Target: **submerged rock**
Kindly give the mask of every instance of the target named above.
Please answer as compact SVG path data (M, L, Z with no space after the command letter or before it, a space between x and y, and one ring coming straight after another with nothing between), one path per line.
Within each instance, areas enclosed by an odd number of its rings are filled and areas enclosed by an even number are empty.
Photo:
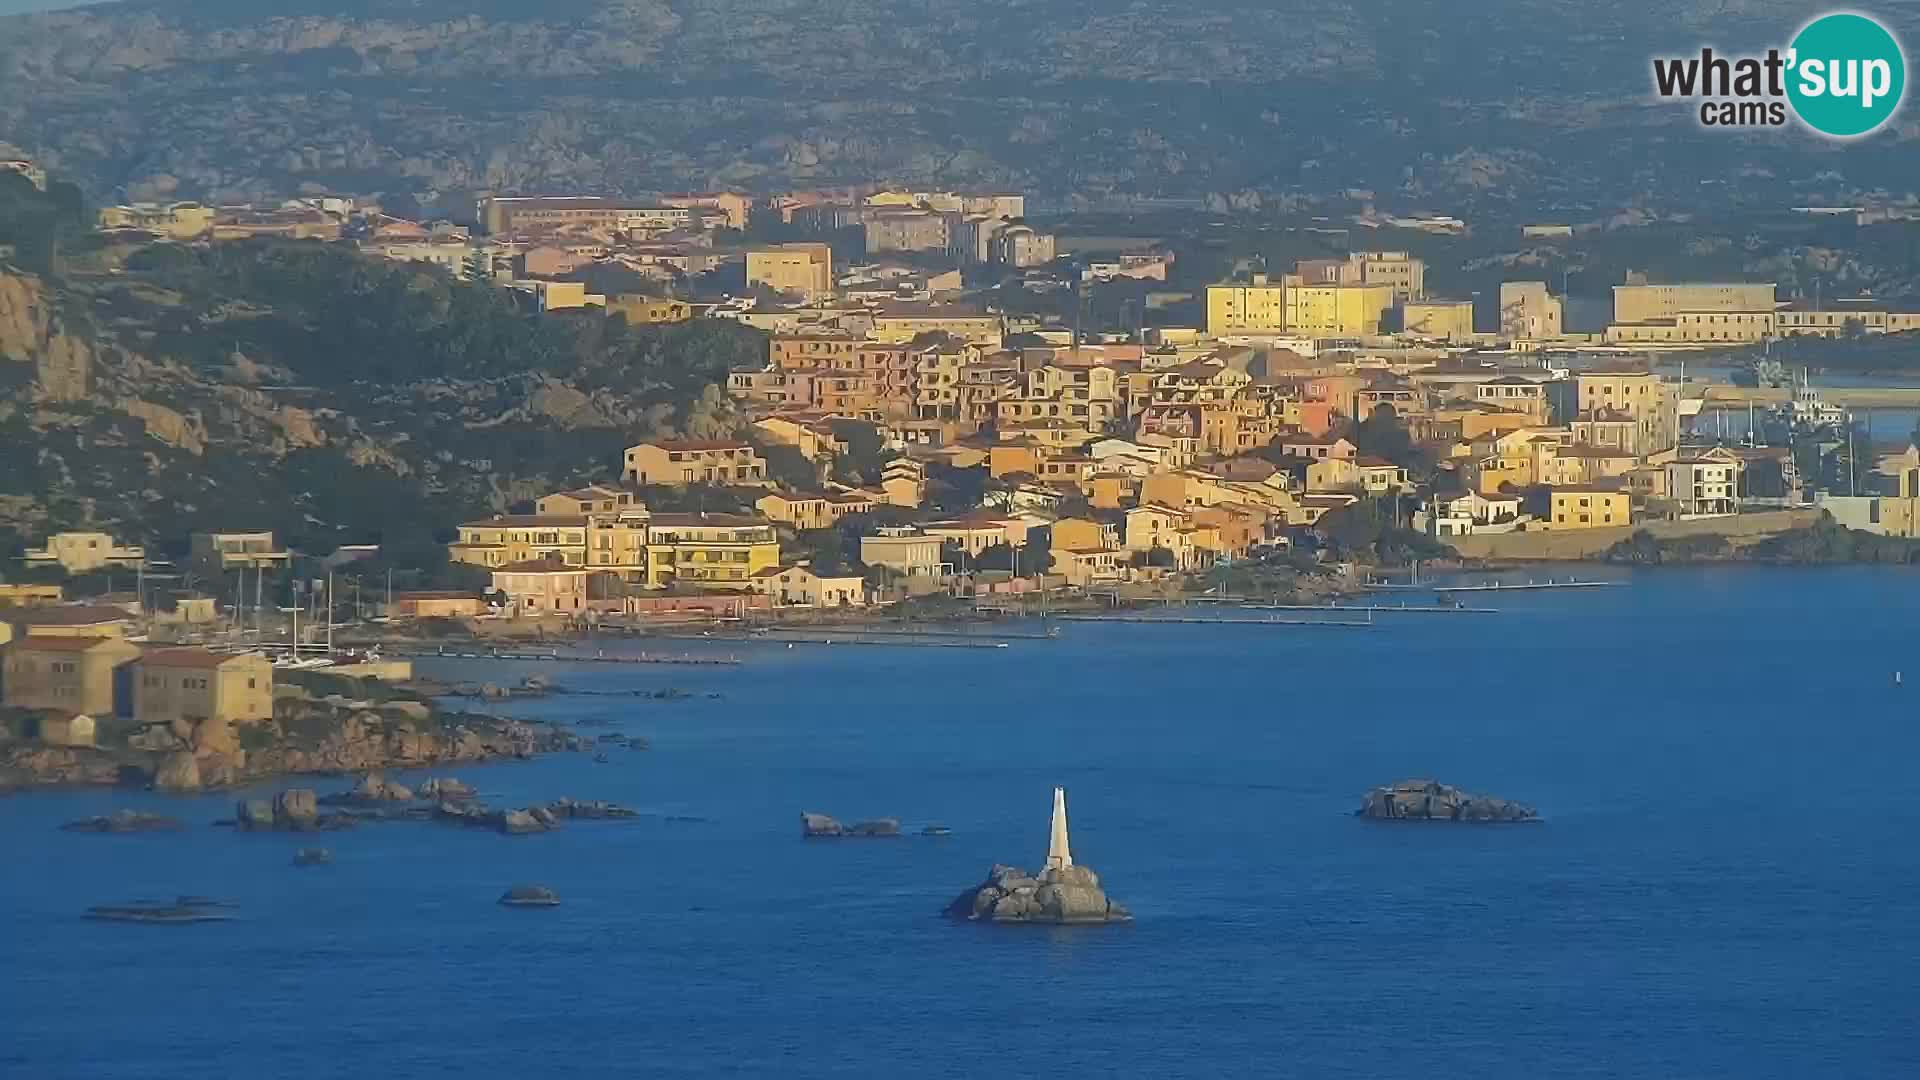
M1533 806L1494 797L1474 794L1432 780L1412 779L1368 791L1355 815L1376 820L1443 821L1474 823L1502 823L1539 821L1538 813Z
M554 907L559 905L560 899L553 890L544 886L523 884L512 886L499 898L500 905L518 907Z
M172 903L139 903L127 905L107 905L90 907L84 913L85 918L97 920L143 923L185 923L225 921L231 918L216 902L204 897L182 896Z
M303 848L295 853L292 861L294 866L299 867L322 865L331 863L333 859L331 851L325 848Z
M128 833L162 831L175 831L182 828L182 823L177 819L161 815L122 809L107 815L87 818L60 825L62 831L108 833Z
M828 815L810 812L802 812L802 838L838 837L845 834L844 827L835 819Z
M982 884L964 892L948 906L947 915L959 919L1005 923L1090 924L1131 921L1132 915L1124 907L1111 901L1101 888L1097 874L1086 866L1074 865L1033 875L1018 867L995 864Z

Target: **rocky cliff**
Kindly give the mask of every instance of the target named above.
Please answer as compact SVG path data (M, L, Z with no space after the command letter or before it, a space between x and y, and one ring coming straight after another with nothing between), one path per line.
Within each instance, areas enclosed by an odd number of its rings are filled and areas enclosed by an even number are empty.
M107 527L134 541L176 545L197 528L269 528L312 549L379 539L396 547L432 548L434 531L575 480L615 476L620 448L645 434L674 430L711 434L732 430L732 406L714 386L727 367L764 355L764 337L733 324L623 330L523 314L501 290L455 282L436 271L367 262L346 250L240 245L214 252L151 249L70 259L59 276L36 275L0 262L0 526L30 540L59 527Z

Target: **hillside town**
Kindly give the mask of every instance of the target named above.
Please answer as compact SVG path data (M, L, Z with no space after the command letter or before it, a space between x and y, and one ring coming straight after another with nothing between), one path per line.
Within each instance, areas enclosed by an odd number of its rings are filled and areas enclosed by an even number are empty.
M97 231L108 243L205 245L265 239L332 243L509 292L533 319L618 319L641 326L728 319L763 336L764 360L726 375L732 427L726 437L639 437L615 460L580 460L577 485L430 525L444 536L444 565L395 571L376 543L302 552L247 522L173 541L185 560L149 555L140 538L103 531L51 531L20 556L18 580L1 586L7 705L68 717L46 739L85 741L91 716L271 716L276 665L335 664L344 672L405 678L406 664L334 655L333 629L449 622L562 632L604 625L864 612L904 603L1125 602L1217 587L1222 568L1324 569L1403 559L1591 557L1645 529L1741 533L1818 511L1865 532L1920 538L1920 448L1858 432L1855 411L1920 407L1920 390L1863 387L1823 391L1787 374L1747 386L1713 363L1719 350L1803 337L1851 341L1920 330L1920 309L1782 298L1769 281L1655 282L1636 272L1615 287L1604 327L1575 332L1547 280L1502 281L1496 297L1435 295L1423 259L1405 250L1363 248L1278 269L1241 259L1224 279L1176 290L1175 253L1146 238L1067 237L1029 224L1021 194L868 188L755 197L725 192L628 200L584 196L483 198L470 225L402 220L353 199L312 197L269 208L140 203L98 209ZM1140 287L1160 313L1129 328L1086 327L1088 292L1118 282ZM44 189L46 174L26 160L0 163ZM69 592L62 583L104 576L118 588ZM1464 222L1403 221L1404 228L1451 231ZM1050 309L1006 300L1052 296Z

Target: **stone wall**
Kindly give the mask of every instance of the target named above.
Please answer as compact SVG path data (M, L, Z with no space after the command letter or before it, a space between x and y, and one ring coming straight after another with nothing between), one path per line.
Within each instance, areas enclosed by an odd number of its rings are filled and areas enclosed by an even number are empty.
M1518 532L1505 534L1442 538L1464 557L1516 561L1577 561L1597 558L1618 541L1630 538L1635 531L1643 528L1657 538L1666 539L1688 536L1723 535L1737 546L1791 529L1811 526L1821 516L1819 510L1807 509L1756 512L1726 517L1678 521L1656 521L1634 526L1580 530Z

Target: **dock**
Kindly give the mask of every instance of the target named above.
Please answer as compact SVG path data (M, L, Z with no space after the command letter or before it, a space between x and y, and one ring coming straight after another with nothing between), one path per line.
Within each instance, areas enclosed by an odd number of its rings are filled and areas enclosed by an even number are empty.
M1559 581L1548 580L1544 582L1508 583L1498 582L1434 587L1432 591L1439 593L1512 591L1581 588L1609 587L1617 583L1608 581L1579 581L1575 580Z
M1348 628L1369 628L1374 625L1372 621L1299 619L1291 618L1217 618L1170 616L1086 615L1059 615L1060 620L1080 622L1104 622L1150 624L1274 626ZM1310 610L1327 610L1324 608L1314 608Z
M848 627L845 633L856 636L944 639L992 639L996 641L1015 640L1056 640L1060 637L1057 628L1044 632L1018 631L988 631L941 629L923 629L907 627ZM790 635L801 633L821 634L829 627L797 625L770 625L763 628L767 631L779 635L781 640L788 640Z
M672 656L643 653L636 655L621 655L564 653L557 650L537 651L510 650L454 651L444 650L390 650L396 655L414 659L451 659L526 662L593 663L641 665L738 666L743 662L737 657L702 657L685 654Z
M1500 610L1494 608L1441 605L1410 605L1403 603L1399 605L1376 604L1372 605L1289 605L1249 603L1238 605L1241 610L1311 611L1325 611L1359 613L1406 614L1497 614Z

